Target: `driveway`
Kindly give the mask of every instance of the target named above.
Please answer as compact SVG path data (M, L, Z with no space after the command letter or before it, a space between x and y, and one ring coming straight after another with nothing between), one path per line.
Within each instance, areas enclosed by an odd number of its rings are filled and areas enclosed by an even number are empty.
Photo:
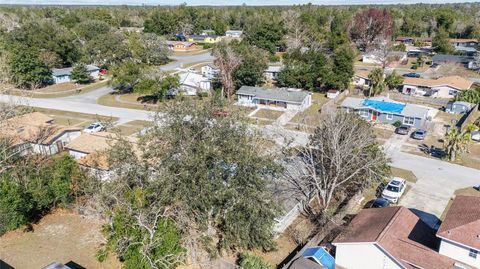
M432 227L436 227L441 216L450 199L454 194L455 190L474 186L480 184L480 170L454 164L448 162L407 153L400 151L401 144L405 141L407 136L394 135L386 144L385 150L388 157L390 158L392 166L412 171L416 176L418 180L400 201L400 205L413 209L424 221Z
M160 69L164 71L171 71L179 69L191 64L195 63L204 62L213 62L214 58L211 54L210 50L203 53L191 55L171 56L170 58L176 61L174 61L168 64L161 66Z

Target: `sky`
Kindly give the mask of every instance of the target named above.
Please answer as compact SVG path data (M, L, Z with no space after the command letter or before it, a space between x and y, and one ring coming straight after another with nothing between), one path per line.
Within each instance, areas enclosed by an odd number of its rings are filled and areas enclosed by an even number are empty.
M245 4L250 6L261 5L282 5L305 4L310 3L320 5L343 5L366 4L400 4L425 3L433 4L436 3L452 3L475 2L479 2L480 0L398 0L0 0L0 4L42 5L144 5L178 5L184 3L191 6L202 5L210 5L214 6L229 5L240 5Z

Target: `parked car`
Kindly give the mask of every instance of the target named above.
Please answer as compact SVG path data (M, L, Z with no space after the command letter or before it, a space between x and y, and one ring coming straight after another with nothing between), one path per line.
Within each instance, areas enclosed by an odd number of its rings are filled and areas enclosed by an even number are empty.
M398 134L403 135L408 135L410 131L411 127L406 125L403 125L401 126L397 128L396 128L395 132Z
M393 177L390 181L382 192L382 193L381 197L391 202L392 203L397 203L405 191L406 187L406 180L402 178L397 177Z
M420 74L416 73L412 73L414 72L410 73L403 74L404 77L416 78L420 78L421 77Z
M366 207L371 208L380 208L387 207L391 204L389 200L382 198L376 198L368 203Z
M83 130L83 132L88 133L94 133L102 131L105 129L104 125L98 122L91 124Z
M416 131L412 133L412 138L419 140L421 140L425 139L427 132L426 130L421 129L417 129Z
M472 140L480 142L480 131L475 131L471 133L471 138Z

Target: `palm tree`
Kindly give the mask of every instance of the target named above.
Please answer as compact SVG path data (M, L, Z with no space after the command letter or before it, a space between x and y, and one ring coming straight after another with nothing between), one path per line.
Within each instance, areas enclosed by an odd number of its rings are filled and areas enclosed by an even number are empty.
M455 128L450 129L447 133L445 141L445 149L450 161L455 161L458 154L468 151L468 144L471 139L471 132L475 130L477 126L471 124L466 127L464 131L460 131L459 129Z
M372 70L368 76L371 82L371 86L369 89L369 96L380 94L382 92L386 89L385 79L384 70L381 68L374 68L376 69Z
M393 71L392 73L388 75L385 79L385 83L389 90L395 89L396 88L403 83L404 79L404 78L396 73L396 71Z

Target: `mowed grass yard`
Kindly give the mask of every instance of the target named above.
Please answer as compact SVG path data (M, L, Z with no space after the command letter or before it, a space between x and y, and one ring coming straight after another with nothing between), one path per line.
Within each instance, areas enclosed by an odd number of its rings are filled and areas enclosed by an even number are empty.
M43 113L53 118L55 123L66 126L85 127L94 122L100 121L101 122L114 122L118 120L118 118L112 117L101 116L93 114L71 112L59 110L40 108L33 108L35 111Z
M122 268L121 264L114 255L110 255L105 262L101 263L96 260L95 255L97 251L105 241L101 231L102 221L88 218L66 210L58 210L43 217L38 223L33 225L33 231L29 232L24 232L22 228L7 233L0 237L0 260L15 268L42 268L52 262L57 261L65 264L73 262L85 268L94 269L100 268L107 269Z
M92 84L82 85L76 86L73 82L69 82L57 84L50 85L46 87L40 89L34 90L24 90L13 88L8 89L7 93L12 95L33 97L34 98L55 98L71 96L86 93L104 87L108 85L108 80L104 80L91 83Z
M121 134L127 136L133 135L150 126L151 126L151 122L139 120L134 120L136 121L132 121L122 124L123 125L118 125L113 128L112 131L116 132L117 131Z
M320 112L319 112L321 108L325 103L329 101L329 100L324 93L319 93L315 92L312 96L312 104L309 108L302 112L297 113L294 118L290 121L290 123L297 124L302 124L311 126L315 126L318 125L320 116Z

